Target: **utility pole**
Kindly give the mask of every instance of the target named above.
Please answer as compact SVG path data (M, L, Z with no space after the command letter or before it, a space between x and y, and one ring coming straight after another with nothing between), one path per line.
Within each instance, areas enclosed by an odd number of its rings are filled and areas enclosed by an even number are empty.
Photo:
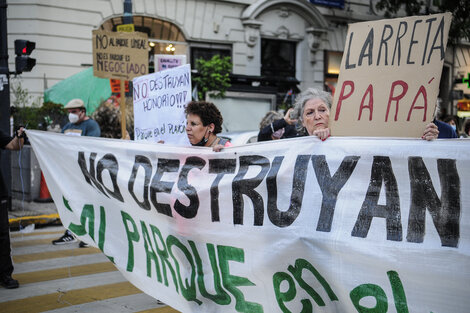
M8 133L9 133L10 104L9 81L8 52L7 25L7 7L6 0L0 0L0 129Z
M125 80L121 78L120 83L120 100L121 122L121 138L125 138L127 134L126 124L127 112L126 104L125 89ZM133 24L132 7L132 0L124 0L123 5L124 12L123 15L123 24Z
M0 129L10 135L10 95L8 58L7 19L7 5L6 0L0 0ZM10 153L6 150L0 150L0 165L1 169L0 173L4 173L2 178L0 174L0 179L3 179L5 184L7 187L9 195L11 195L11 174ZM11 209L11 202L9 202L8 208Z

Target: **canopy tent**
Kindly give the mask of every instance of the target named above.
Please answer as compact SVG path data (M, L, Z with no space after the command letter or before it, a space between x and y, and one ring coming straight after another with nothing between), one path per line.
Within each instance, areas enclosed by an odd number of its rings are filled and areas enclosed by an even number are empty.
M66 105L71 99L78 98L82 99L84 102L87 110L87 114L93 113L103 100L107 100L111 95L111 88L109 79L98 78L93 75L93 68L91 67L67 78L59 82L44 92L44 102L51 102Z

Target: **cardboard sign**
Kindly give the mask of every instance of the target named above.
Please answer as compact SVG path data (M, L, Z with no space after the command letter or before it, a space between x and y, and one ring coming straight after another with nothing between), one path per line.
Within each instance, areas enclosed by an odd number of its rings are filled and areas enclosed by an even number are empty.
M330 125L333 136L378 136L401 137L421 137L426 125L432 121L434 115L442 68L444 60L449 28L451 23L451 13L375 21L359 23L349 25L339 78L330 115Z
M180 66L184 64L186 64L186 56L184 55L173 55L157 54L156 56L155 54L155 59L156 67L157 71L160 71Z
M188 64L182 66L154 73L133 79L134 126L135 134L135 140L157 141L163 141L167 144L185 145L189 146L190 144L185 131L186 123L186 119L184 111L186 105L191 99L191 80L190 65Z
M138 32L129 33L123 32L110 32L98 30L93 30L93 60L94 76L104 78L108 78L130 80L136 77L148 74L148 35Z
M120 80L110 79L110 84L112 93L120 93L121 89L120 88ZM127 81L125 81L125 92L128 93L129 91L129 82Z

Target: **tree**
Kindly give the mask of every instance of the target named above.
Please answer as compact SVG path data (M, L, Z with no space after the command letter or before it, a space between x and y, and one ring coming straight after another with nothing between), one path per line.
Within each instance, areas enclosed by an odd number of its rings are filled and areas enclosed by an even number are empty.
M377 10L384 10L384 16L388 18L397 16L398 11L404 6L405 11L408 16L417 15L425 15L434 13L451 12L453 16L452 23L449 32L449 42L452 44L457 44L462 38L470 42L470 1L466 0L428 0L424 1L420 0L379 0L376 5ZM431 1L433 5L437 6L438 10L435 12L431 6Z
M197 75L193 79L193 83L197 85L199 99L205 99L206 93L210 91L214 93L210 95L214 98L223 98L227 89L231 86L230 81L229 74L232 67L230 57L225 57L221 58L219 55L215 55L209 60L205 60L201 58L196 60Z
M23 89L22 83L20 79L11 79L10 84L10 89L11 93L14 97L14 99L12 105L16 107L25 107L29 105L31 105L32 99L33 98L29 93L28 89L24 88Z

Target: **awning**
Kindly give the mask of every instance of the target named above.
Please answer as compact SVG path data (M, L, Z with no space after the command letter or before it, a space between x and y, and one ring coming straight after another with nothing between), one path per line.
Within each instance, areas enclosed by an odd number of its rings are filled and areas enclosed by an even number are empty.
M91 67L87 69L69 77L59 82L44 92L44 102L51 102L59 104L66 105L71 99L78 98L82 99L84 101L88 115L94 112L101 102L107 100L111 95L110 80L93 76L93 68Z

